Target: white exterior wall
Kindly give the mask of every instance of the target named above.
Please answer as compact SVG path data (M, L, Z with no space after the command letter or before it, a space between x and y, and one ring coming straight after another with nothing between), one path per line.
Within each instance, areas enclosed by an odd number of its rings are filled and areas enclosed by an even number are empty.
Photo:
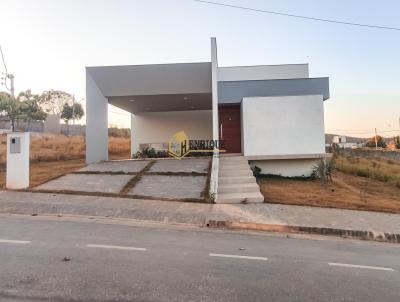
M267 174L278 175L286 177L307 177L311 175L312 171L313 165L318 163L319 159L288 159L286 160L270 160L250 161L250 165L253 169L254 166L261 168L261 174Z
M283 79L304 78L309 78L309 71L308 64L289 64L287 65L272 65L250 66L226 67L218 67L218 81L235 81L258 80Z
M306 154L325 154L324 119L323 99L322 95L309 95L307 96L258 97L248 98L244 98L242 102L242 118L243 152L245 156L287 155Z
M198 111L182 111L160 112L155 112L143 113L135 115L131 114L131 154L135 154L139 149L139 144L160 143L168 143L171 137L178 131L185 131L189 139L212 139L212 110L200 110Z

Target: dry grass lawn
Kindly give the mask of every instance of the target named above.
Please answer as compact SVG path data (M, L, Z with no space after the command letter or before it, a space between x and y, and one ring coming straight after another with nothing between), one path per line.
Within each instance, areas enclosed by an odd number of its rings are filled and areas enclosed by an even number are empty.
M349 209L378 211L394 213L400 213L400 189L392 184L379 181L375 179L367 178L354 175L349 175L336 171L333 175L333 181L324 185L319 181L277 178L259 178L258 181L266 202L271 203L275 203L297 205L303 205Z
M384 182L393 184L400 188L400 161L396 161L391 159L372 157L362 157L342 156L340 155L335 158L335 165L336 169L347 174L355 175L375 179Z
M71 136L69 137L62 135L40 134L31 135L30 154L30 162L35 162L58 161L77 159L83 159L85 156L85 141L83 136ZM122 137L109 137L109 153L111 159L130 158L130 139ZM4 165L6 161L6 136L2 135L0 138L0 165Z

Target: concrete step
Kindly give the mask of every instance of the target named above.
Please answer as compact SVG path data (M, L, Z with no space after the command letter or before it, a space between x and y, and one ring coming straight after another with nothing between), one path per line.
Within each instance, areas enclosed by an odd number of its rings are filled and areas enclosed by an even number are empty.
M248 163L239 163L229 164L224 163L220 164L220 166L221 169L229 170L238 169L238 170L245 169L250 169L250 165L249 167Z
M233 204L246 203L260 203L264 202L264 198L262 194L259 192L254 192L250 193L219 193L217 199L216 203L229 203Z
M244 157L230 157L226 158L221 158L218 160L222 163L226 163L241 162L246 162L247 164L248 160Z
M222 158L237 157L243 157L242 153L221 153L220 156Z
M229 172L233 173L241 171L251 171L251 172L253 171L249 168L251 167L239 167L235 168L225 167L220 167L220 170L219 171Z
M220 167L219 174L219 176L223 177L227 177L244 176L253 176L253 174L251 170L250 169L232 170L224 170L224 169Z
M257 183L243 183L241 184L219 184L218 188L218 192L221 193L246 193L261 192Z
M218 180L219 185L228 184L239 184L252 183L256 183L256 180L254 176L229 176L225 177L219 177Z

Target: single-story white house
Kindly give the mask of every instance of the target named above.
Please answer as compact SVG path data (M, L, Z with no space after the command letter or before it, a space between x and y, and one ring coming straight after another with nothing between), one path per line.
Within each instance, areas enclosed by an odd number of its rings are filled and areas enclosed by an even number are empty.
M324 101L329 98L329 77L310 78L308 64L271 65L218 67L216 39L212 37L211 42L211 62L166 64L86 67L86 161L90 163L108 160L108 136L107 105L112 104L131 113L131 153L134 154L143 147L153 146L157 149L167 145L170 138L177 132L184 130L190 140L222 140L226 152L241 154L253 165L260 167L263 174L279 174L283 176L306 176L310 174L314 162L325 155L324 118Z

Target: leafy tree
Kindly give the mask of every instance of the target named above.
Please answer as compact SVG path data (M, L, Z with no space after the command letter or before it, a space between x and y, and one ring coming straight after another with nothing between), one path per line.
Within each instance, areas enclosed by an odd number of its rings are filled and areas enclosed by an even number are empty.
M33 120L36 121L41 121L45 120L47 115L40 107L38 103L39 95L32 94L30 90L21 93L15 98L9 94L4 92L0 92L0 116L8 118L11 122L12 127L12 131L15 131L15 120L23 120L29 122Z
M73 96L69 93L59 90L47 90L49 91L45 91L40 95L39 100L39 104L44 111L51 114L61 114L63 110L64 106L64 104L67 104L72 106L73 102Z
M78 120L82 118L84 114L84 111L82 106L80 103L76 103L72 105L67 104L66 102L63 106L61 113L61 118L63 119L67 126L67 134L69 134L69 121L72 119Z
M382 136L377 135L375 141L375 136L374 136L367 141L365 145L367 147L375 148L376 146L376 140L377 142L377 146L382 148L386 148L387 146Z

